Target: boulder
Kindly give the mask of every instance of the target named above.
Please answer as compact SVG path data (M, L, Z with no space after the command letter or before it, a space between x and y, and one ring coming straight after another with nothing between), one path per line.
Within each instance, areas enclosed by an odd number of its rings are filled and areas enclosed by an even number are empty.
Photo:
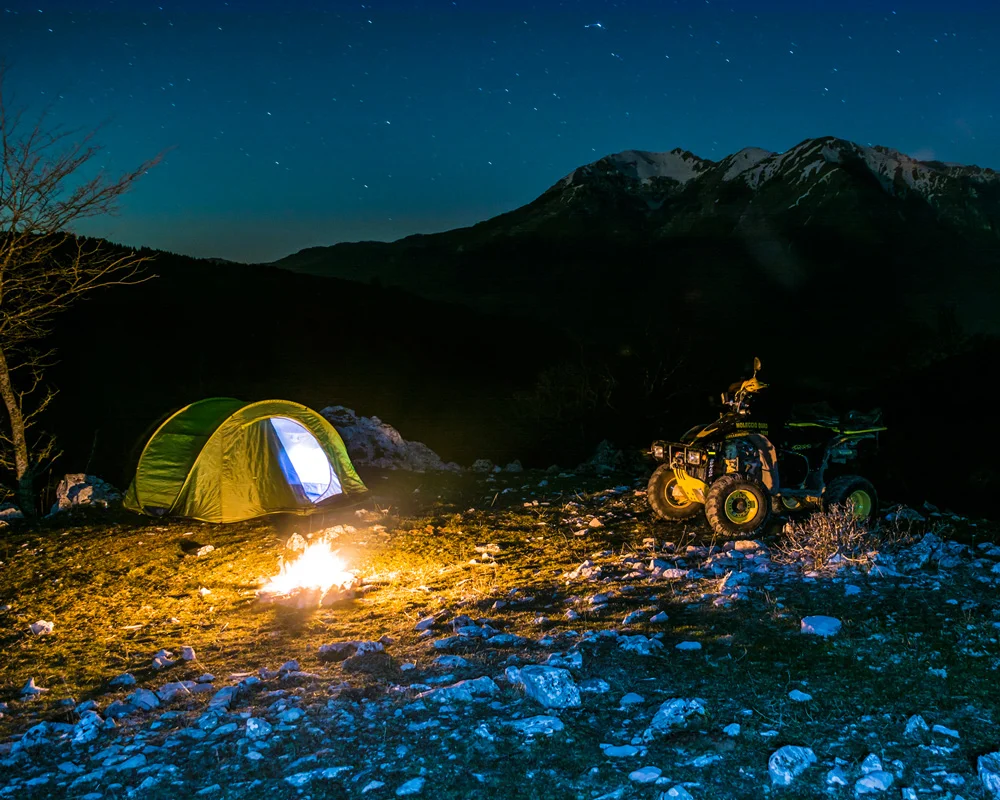
M461 467L453 463L446 463L424 443L406 441L396 429L376 417L360 417L352 410L342 406L329 406L320 412L337 430L344 441L351 458L356 465L388 469L399 469L413 471L461 471Z
M106 508L113 503L121 500L121 493L112 486L99 478L81 473L66 474L58 485L56 492L56 501L51 508L50 516L80 506L93 506Z
M7 522L18 519L23 519L23 514L17 506L9 503L0 503L0 522Z

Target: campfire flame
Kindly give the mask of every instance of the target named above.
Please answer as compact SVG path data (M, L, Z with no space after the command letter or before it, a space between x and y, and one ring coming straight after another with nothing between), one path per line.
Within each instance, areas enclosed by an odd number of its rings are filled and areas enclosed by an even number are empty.
M295 560L282 562L278 574L272 578L259 590L258 595L265 598L288 597L305 593L316 596L320 602L334 590L349 590L357 581L356 575L346 569L345 562L331 549L329 541L320 541L308 545Z

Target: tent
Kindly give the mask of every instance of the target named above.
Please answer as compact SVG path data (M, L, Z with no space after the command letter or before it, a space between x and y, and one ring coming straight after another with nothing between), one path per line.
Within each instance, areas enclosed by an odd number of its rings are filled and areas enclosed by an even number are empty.
M274 513L307 514L368 491L352 465L339 433L322 415L298 403L276 399L250 403L231 398L210 398L186 406L168 418L154 433L141 452L134 479L125 497L125 508L154 516L167 515L213 522L235 522Z

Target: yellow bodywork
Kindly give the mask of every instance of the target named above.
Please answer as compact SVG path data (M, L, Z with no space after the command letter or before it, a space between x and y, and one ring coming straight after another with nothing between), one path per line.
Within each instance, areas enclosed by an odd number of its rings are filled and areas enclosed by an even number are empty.
M697 478L692 477L683 469L674 468L673 471L678 485L688 499L694 502L705 503L708 486L705 482Z

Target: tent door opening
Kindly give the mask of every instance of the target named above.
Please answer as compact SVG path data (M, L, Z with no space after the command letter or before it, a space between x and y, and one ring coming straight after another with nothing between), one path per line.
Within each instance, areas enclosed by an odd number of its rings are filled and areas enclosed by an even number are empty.
M281 417L271 417L269 421L284 451L284 457L280 461L288 483L300 485L308 500L315 504L342 492L341 485L331 463L316 438L303 426L292 419Z

